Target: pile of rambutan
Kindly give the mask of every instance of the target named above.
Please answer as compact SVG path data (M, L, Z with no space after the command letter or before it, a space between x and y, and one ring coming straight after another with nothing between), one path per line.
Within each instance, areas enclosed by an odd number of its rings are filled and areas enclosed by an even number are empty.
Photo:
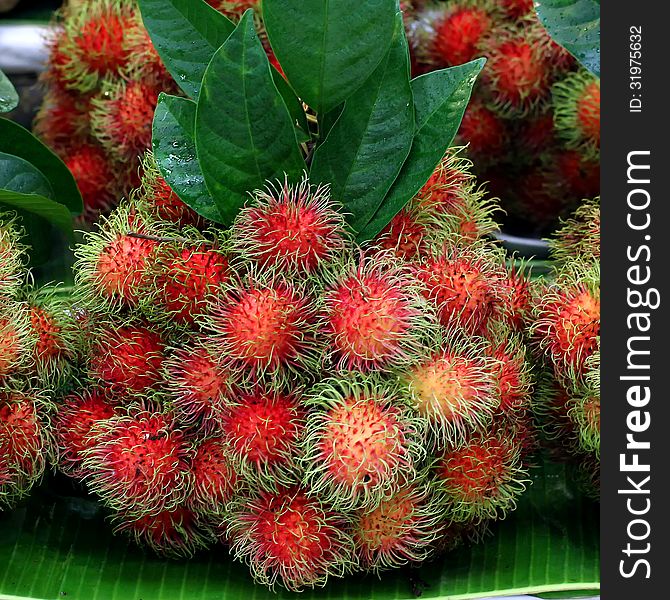
M413 8L405 11L405 21L413 58L413 72L417 74L456 65L484 55L487 61L461 125L458 138L463 143L468 143L468 154L474 162L481 181L488 181L492 192L500 198L507 215L504 223L507 230L538 234L550 232L577 207L582 198L599 196L600 102L600 81L583 68L563 49L552 40L537 18L531 0L427 0L413 2Z
M141 157L151 146L152 120L160 92L175 94L179 91L154 47L144 26L136 0L87 0L83 2L67 1L57 14L54 32L49 41L50 53L48 64L42 76L45 98L35 123L35 131L63 160L74 176L84 201L84 220L90 222L110 211L122 197L127 197L139 184L142 172ZM209 4L236 21L246 8L253 8L259 12L259 0L236 1L210 0ZM187 214L190 210L177 196L158 187L155 200L158 211L165 210Z
M544 371L541 375L534 403L538 421L553 454L560 459L576 465L579 478L590 495L597 498L599 494L600 446L600 204L598 198L584 202L570 219L566 220L551 242L554 265L553 279L536 284L531 334L537 350L544 360Z
M55 395L69 384L73 366L77 359L78 332L73 311L69 304L59 297L57 287L50 285L38 288L32 284L30 273L26 267L26 250L21 242L23 231L16 216L0 212L0 511L14 507L41 480L50 454L50 419Z
M477 185L468 160L451 150L423 189L375 241L358 246L327 186L276 181L253 193L229 230L160 219L150 206L157 174L148 161L144 184L95 229L77 250L75 297L86 318L79 321L87 347L79 387L59 404L53 422L59 469L87 487L106 506L115 530L167 557L185 557L216 543L225 543L259 583L298 591L359 570L376 572L424 560L463 541L479 539L491 523L508 515L526 486L534 436L531 409L533 378L523 333L530 317L530 285L524 268L507 268L504 251L486 239L495 205Z

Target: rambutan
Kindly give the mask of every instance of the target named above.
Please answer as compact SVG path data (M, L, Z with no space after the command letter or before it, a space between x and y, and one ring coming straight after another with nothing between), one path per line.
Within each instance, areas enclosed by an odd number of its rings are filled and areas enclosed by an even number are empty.
M375 243L381 250L390 252L400 259L409 261L417 258L427 251L429 235L434 224L428 212L411 203L396 214L380 234L375 239Z
M401 399L400 394L390 383L368 379L325 379L310 391L306 404L310 409L304 441L304 481L309 483L311 491L337 509L348 510L360 508L373 508L383 499L388 498L416 477L416 465L422 457L421 425Z
M138 160L141 155L151 147L152 124L159 91L156 85L143 81L126 82L110 84L103 88L101 95L92 100L93 110L91 114L92 129L96 137L109 153L121 160Z
M494 260L496 251L492 247L481 244L452 243L444 246L441 251L428 254L423 261L415 265L416 278L424 285L423 295L437 308L440 321L445 327L461 327L469 333L480 333L484 331L492 317L499 313L509 299L510 291L500 284L506 277L506 273L499 261Z
M533 13L533 0L498 0L498 2L504 10L507 16L512 19L519 19L522 17L529 15Z
M474 434L456 448L449 448L437 458L433 470L435 475L434 489L443 506L443 515L455 522L467 522L488 519L502 518L515 507L517 499L526 487L527 473L520 460L520 448L506 436L491 431Z
M428 180L414 198L419 201L422 206L448 211L458 202L465 191L470 189L476 178L472 172L473 163L463 156L465 147L451 147L435 169Z
M600 165L599 160L582 156L577 150L567 150L557 154L554 159L557 172L568 192L571 196L577 200L589 198L593 198L600 195Z
M560 136L565 140L567 147L593 153L598 151L600 146L600 80L584 70L569 74L553 86L552 91L556 128Z
M157 515L164 511L173 510L182 505L191 493L193 476L190 467L192 448L167 414L140 411L133 414L115 416L96 423L93 432L93 441L81 453L84 457L81 472L89 490L97 494L109 508L137 517Z
M502 340L491 348L490 355L498 362L495 366L497 370L495 379L498 387L498 395L500 399L499 409L502 414L513 419L524 416L531 407L531 396L533 391L531 365L526 355L526 349L519 334L513 334L504 327L495 336L497 340Z
M97 231L86 233L85 243L78 245L75 251L77 258L75 280L86 304L95 306L100 305L109 310L116 310L129 307L136 307L150 301L153 288L153 276L159 243L155 237L151 235L152 225L147 217L130 206L126 205L119 208L108 218L103 220Z
M477 431L488 425L495 411L499 409L500 401L497 378L499 366L496 360L486 355L487 345L483 340L462 338L452 333L443 341L435 345L436 349L417 361L403 376L403 381L412 404L422 419L426 421L431 435L430 445L439 447L462 440L470 431Z
M351 533L362 568L376 572L426 560L435 551L435 542L442 533L442 515L432 493L422 483L413 483L397 491L392 497L383 499L379 505L371 510L357 510L351 518Z
M386 370L410 362L419 350L424 340L435 327L437 321L433 316L408 268L403 264L391 258L377 254L369 258L361 258L359 265L352 265L342 271L325 291L321 331L327 336L327 349L332 360L339 369L353 369L361 371Z
M23 272L25 249L20 240L23 235L23 231L19 226L14 216L0 212L0 299L4 302L6 298L14 297L19 288L21 283Z
M552 111L547 111L520 121L515 135L515 146L517 151L531 160L535 158L549 148L555 145L556 139L556 132L554 124L554 115Z
M301 406L295 394L287 394L264 390L258 386L254 391L240 394L230 401L221 418L221 429L236 471L247 483L267 489L276 489L277 484L284 485L291 482L298 470L296 448L304 430L305 411Z
M30 325L29 312L25 303L2 299L0 306L0 384L4 384L11 378L15 378L20 372L25 372L32 366L31 361L36 340Z
M599 458L600 454L600 349L586 359L586 373L582 381L577 382L573 394L573 406L568 410L568 415L574 423L577 431L579 447L584 452L593 454Z
M128 80L145 81L158 85L167 92L174 86L172 79L153 44L148 31L144 26L140 13L137 11L128 27L124 33L123 46L128 58L124 74Z
M188 505L199 514L211 514L218 515L223 514L227 506L232 500L239 487L240 482L239 477L232 465L229 447L222 437L211 437L205 439L197 444L191 462L191 469L193 476L193 489L188 499Z
M70 6L66 10L63 21L64 29L63 33L54 39L51 63L57 63L59 78L65 87L83 92L90 91L96 87L101 79L108 75L118 75L125 69L128 59L128 53L124 43L125 32L132 25L133 3L116 0L98 0L79 6L78 4Z
M500 316L514 331L522 331L531 318L531 314L533 302L529 270L526 264L522 262L518 265L512 264L507 270L507 277L501 284L509 290L509 297L506 303L505 309Z
M193 326L222 293L222 286L230 277L229 261L225 253L214 244L202 238L198 239L194 237L193 242L184 242L162 245L157 261L158 274L156 281L160 306L159 312L165 311L165 316L175 322Z
M600 330L600 269L598 263L588 264L574 262L561 272L554 284L539 289L535 310L536 316L531 333L540 347L547 355L552 362L558 377L581 377L584 373L585 361L598 349Z
M280 272L311 273L323 266L329 265L341 252L345 245L344 219L331 200L328 188L312 186L306 178L296 185L289 185L287 180L255 192L251 203L241 210L232 229L232 243L242 257L252 261L262 267L274 267Z
M229 360L234 367L242 369L253 379L265 373L277 375L288 370L294 370L301 365L309 365L314 359L314 351L316 347L314 302L307 293L304 287L277 277L265 278L252 273L243 281L232 281L227 284L227 293L209 315L209 326L213 333L213 343L218 344L218 348L225 360Z
M47 436L45 428L40 419L40 408L44 403L40 393L32 390L25 392L11 389L4 385L0 395L0 508L11 507L26 495L32 487L41 477L45 469L47 448Z
M86 139L90 124L89 114L90 106L88 97L79 95L68 91L55 88L47 92L35 120L33 131L38 136L48 145L63 154L65 149L71 151Z
M562 227L555 233L550 241L552 258L558 263L565 263L578 258L588 261L595 261L600 259L600 197L591 200L587 199L578 207L570 218L562 222Z
M467 145L467 153L474 158L478 165L482 162L487 163L493 163L500 162L505 156L508 143L508 134L506 125L502 118L482 102L474 99L466 109L458 131L457 138L459 144Z
M91 377L105 384L116 394L144 394L161 380L166 343L161 334L143 324L132 324L119 327L107 327L103 325L96 333L90 356L90 371Z
M154 514L143 515L138 518L136 513L124 511L116 512L112 518L115 533L124 533L140 546L146 546L161 556L174 559L191 558L197 551L208 549L215 541L215 536L211 528L206 525L198 514L183 505L170 509L166 509Z
M482 47L488 48L484 79L497 110L503 116L524 116L540 102L548 97L551 89L551 70L547 60L539 47L523 36L515 32L508 32L502 28L493 32L490 38Z
M63 160L75 179L83 200L85 215L90 221L99 215L107 212L116 203L115 190L115 176L112 172L108 156L102 147L93 143L83 143L77 147L67 150L63 156Z
M202 345L194 342L188 342L181 345L166 361L164 365L165 372L164 379L166 383L170 407L179 423L209 433L220 430L220 419L224 409L226 399L232 394L235 381L235 374L224 367L213 351Z
M433 25L434 33L431 50L431 55L435 63L441 66L456 66L470 61L480 55L480 43L490 32L494 24L492 16L483 8L465 3L456 3L451 4L444 14L436 19Z
M81 466L83 459L83 454L94 442L92 435L96 424L111 418L117 414L117 404L102 390L98 388L90 388L66 397L58 406L53 422L54 439L57 450L59 470L78 479L82 476Z
M264 492L250 498L240 498L236 505L226 518L231 549L238 559L247 563L255 580L271 588L278 582L291 591L298 591L306 587L324 586L329 576L342 577L356 567L351 538L343 531L344 517L334 512L315 498L310 497L301 489L294 487L273 492Z

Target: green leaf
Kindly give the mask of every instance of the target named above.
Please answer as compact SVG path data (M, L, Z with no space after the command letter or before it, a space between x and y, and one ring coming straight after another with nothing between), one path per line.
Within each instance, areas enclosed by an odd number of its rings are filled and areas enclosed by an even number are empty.
M206 218L215 222L221 222L221 216L205 184L203 174L197 159L194 137L196 105L192 100L160 93L154 117L152 144L155 159L163 177L180 199L199 214Z
M233 23L223 15L202 0L138 0L145 26L159 55L176 82L185 93L194 99L198 97L203 76L207 66L215 52L225 41L235 28Z
M332 197L343 205L348 221L354 231L359 231L367 224L396 178L409 153L414 133L414 111L409 71L409 53L402 18L398 17L394 40L386 56L364 84L346 101L343 112L332 127L327 138L314 154L310 175L312 182L330 183Z
M298 146L292 120L285 103L273 81L268 58L254 29L252 11L247 10L236 30L216 53L206 71L197 107L195 133L197 153L207 186L215 201L225 223L231 223L248 197L248 192L263 187L267 180L288 177L296 180L306 167Z
M425 581L428 585L421 598L450 600L574 590L592 590L597 596L600 569L598 504L585 499L570 481L563 466L546 465L532 472L532 484L508 518L493 527L493 534L477 545L465 546L420 566L417 570L397 569L384 572L382 578L371 574L332 578L325 588L307 589L298 595L277 589L272 593L252 581L247 566L234 561L225 547L217 546L188 560L162 559L129 543L124 536L112 534L112 528L100 506L90 499L75 495L62 480L49 479L49 486L34 491L31 497L17 509L0 513L0 597L47 599L156 600L237 600L241 599L318 600L411 600L417 597L412 588L412 579Z
M72 216L65 206L39 194L27 193L23 193L5 189L0 189L0 204L4 204L12 209L18 209L25 211L42 218L53 224L70 236L72 236Z
M553 39L559 44L568 50L583 66L596 76L600 78L600 0L536 0L535 5L538 17Z
M22 158L30 163L46 177L50 184L53 191L52 200L64 205L74 215L80 215L83 209L82 198L72 174L59 157L27 130L21 126L7 119L0 119L0 151Z
M48 197L53 197L53 191L50 183L42 173L27 161L19 157L2 152L0 152L0 189L5 189L28 194L33 193Z
M358 240L368 240L376 236L421 188L429 178L449 147L459 127L475 81L485 62L485 59L477 59L466 64L432 72L412 80L412 88L415 108L416 130L409 155L395 181L372 219L358 236Z
M4 73L0 69L0 113L12 111L19 104L19 95L11 82Z
M263 16L271 46L289 81L300 97L317 112L327 112L348 98L372 73L387 53L392 40L396 15L399 9L397 0L291 0L263 0Z

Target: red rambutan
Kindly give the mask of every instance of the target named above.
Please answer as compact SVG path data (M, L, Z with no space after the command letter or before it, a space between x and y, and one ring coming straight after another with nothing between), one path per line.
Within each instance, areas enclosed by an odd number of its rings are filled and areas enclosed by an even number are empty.
M343 532L343 518L300 489L291 488L270 492L265 492L251 498L240 498L237 507L227 515L228 533L232 552L241 560L247 562L256 581L272 588L278 581L290 591L298 591L305 587L323 586L330 576L342 577L356 565L351 539Z
M115 176L111 169L109 158L102 147L96 144L84 143L77 147L66 151L62 158L75 179L83 200L85 215L91 221L100 214L106 212L116 203L115 190Z
M407 391L417 412L427 423L432 438L431 443L440 447L462 439L469 431L482 429L490 422L494 411L499 408L500 400L496 378L498 370L497 361L486 356L486 344L482 341L459 339L453 334L442 343L438 345L438 349L419 360L403 376Z
M336 508L344 510L375 507L382 499L390 497L406 483L413 481L416 475L416 463L422 458L421 433L420 425L407 406L399 400L399 393L390 384L362 379L332 379L321 381L310 393L306 403L310 408L304 442L305 453L303 464L305 470L304 481L309 482L311 491Z
M36 117L33 130L46 144L62 153L64 149L69 149L72 153L72 148L82 142L87 136L90 124L89 115L90 106L88 97L78 95L74 93L55 88L48 91L39 112Z
M267 489L276 489L276 485L286 485L297 471L297 454L296 447L303 433L305 416L304 411L294 395L261 390L261 388L249 393L242 393L229 403L221 418L221 429L229 450L229 454L237 472L248 483Z
M494 23L490 14L482 8L476 6L460 5L456 3L432 24L435 31L431 49L432 59L441 66L457 66L472 60L480 55L480 42L489 34Z
M2 299L1 301L4 306L0 306L0 384L4 384L11 378L31 366L30 361L33 355L33 349L36 341L30 326L29 313L25 304Z
M215 246L205 240L199 241L194 240L193 243L174 244L164 245L161 249L157 262L159 273L156 279L160 308L166 311L166 316L172 321L193 326L198 318L203 315L222 292L222 286L230 278L228 259L224 253Z
M495 345L491 350L491 356L497 361L495 378L498 388L498 395L500 399L499 411L510 418L520 417L527 413L531 406L532 382L531 366L526 356L525 347L520 336L512 334L504 328L498 334L496 338L503 341Z
M161 372L164 361L165 343L160 333L142 325L129 325L121 327L103 328L96 333L90 358L90 373L93 378L105 384L116 394L137 394L144 393L161 380Z
M552 91L554 106L554 112L557 131L565 141L569 148L580 149L588 154L599 151L600 144L600 80L583 70L569 74L563 79L554 85Z
M324 299L322 331L329 337L327 348L338 369L375 370L386 370L410 362L419 350L423 340L436 322L431 319L431 312L408 269L401 263L376 255L367 259L363 258L358 266L353 266L343 271L327 289Z
M190 445L168 416L164 414L139 411L135 414L112 417L106 420L97 422L93 431L93 442L81 453L84 457L81 472L88 488L99 496L109 508L138 517L150 515L155 516L166 510L170 511L182 505L191 493L192 475L189 462L192 452Z
M564 270L552 286L539 290L535 311L536 319L531 331L541 349L545 351L552 362L558 377L578 378L584 374L585 362L598 348L600 332L600 269L598 263L588 264L574 262Z
M0 213L0 298L4 302L7 298L15 296L21 284L23 272L25 248L20 242L20 239L23 235L23 231L18 225L13 216Z
M471 333L480 333L485 331L491 318L498 313L509 299L509 291L500 284L506 277L505 269L493 260L495 253L492 247L481 245L450 244L444 246L441 252L429 254L424 261L415 266L416 277L424 286L424 296L436 306L440 321L446 327L461 327Z
M266 372L277 374L283 369L294 369L300 365L310 364L315 346L315 321L313 301L300 286L293 285L279 278L262 279L251 274L245 282L229 283L226 295L211 312L210 327L214 334L213 343L217 343L222 355L236 367L244 369L253 379Z
M46 453L47 441L45 429L40 420L40 411L41 397L35 392L13 391L6 386L0 393L0 508L13 506L15 502L23 498L41 477L46 465Z
M100 304L105 308L114 310L129 307L136 307L150 300L153 286L153 275L159 244L157 240L150 235L151 227L149 220L130 206L125 206L116 210L109 219L105 219L97 232L86 233L85 243L77 246L75 254L78 258L75 277L78 288L83 292L85 303L96 305Z
M142 81L133 81L126 83L116 83L103 88L102 95L92 100L93 108L91 115L93 131L96 137L109 153L121 160L138 160L141 155L151 147L152 124L159 91L156 85Z
M410 204L397 213L375 240L375 244L385 251L389 251L399 258L407 261L417 258L427 251L429 234L433 224L426 216L426 212L413 204Z
M585 260L600 260L600 198L591 199L584 200L571 217L562 222L562 227L556 232L550 242L552 257L557 263L564 263L577 258Z
M355 546L362 567L375 572L390 568L395 568L410 563L417 563L426 560L435 550L435 542L442 532L441 523L442 515L430 491L420 484L414 483L403 488L389 498L383 499L379 505L371 510L358 510L352 517L351 531Z
M234 376L221 362L210 349L198 344L185 344L174 352L165 363L165 379L170 401L170 407L178 422L206 433L219 430L221 416L224 409L226 399L233 392Z
M311 273L323 265L329 265L344 247L344 220L331 201L328 188L311 186L306 178L293 187L286 181L255 192L252 203L241 210L233 227L232 242L242 257L248 258L262 267L274 267L281 272Z
M191 468L193 476L193 489L188 499L188 504L196 513L218 515L223 513L226 507L232 500L239 486L239 478L232 464L229 448L224 439L219 437L210 437L197 444L191 463Z
M474 157L478 164L483 161L490 164L500 162L504 157L508 143L508 134L506 125L502 118L481 102L475 100L468 105L461 122L457 136L457 140L462 144L467 144L467 151L470 156Z
M91 388L79 393L68 396L62 403L58 405L53 424L54 435L58 456L58 467L65 473L77 478L82 477L81 466L83 459L83 454L94 442L92 435L96 423L109 419L117 413L116 404L101 389Z
M567 150L557 154L554 159L557 172L568 192L574 198L579 200L584 199L593 198L600 195L600 164L599 160L588 157L583 157L577 150Z
M519 19L527 15L533 14L533 0L498 0L498 2L502 7L509 18L514 19Z
M475 434L458 447L448 449L437 459L433 468L435 476L434 487L436 493L443 503L443 514L455 522L464 522L501 518L515 508L516 501L525 488L527 473L521 463L519 446L505 436L492 432Z

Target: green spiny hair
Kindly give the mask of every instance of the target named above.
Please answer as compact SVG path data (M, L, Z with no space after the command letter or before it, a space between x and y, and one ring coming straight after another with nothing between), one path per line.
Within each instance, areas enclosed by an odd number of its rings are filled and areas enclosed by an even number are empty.
M585 199L569 219L564 220L561 227L549 241L552 257L558 264L565 264L576 259L588 261L598 261L600 257L600 197L593 199Z
M0 301L15 296L23 280L25 265L25 248L21 242L24 232L20 226L17 217L11 213L0 213Z

